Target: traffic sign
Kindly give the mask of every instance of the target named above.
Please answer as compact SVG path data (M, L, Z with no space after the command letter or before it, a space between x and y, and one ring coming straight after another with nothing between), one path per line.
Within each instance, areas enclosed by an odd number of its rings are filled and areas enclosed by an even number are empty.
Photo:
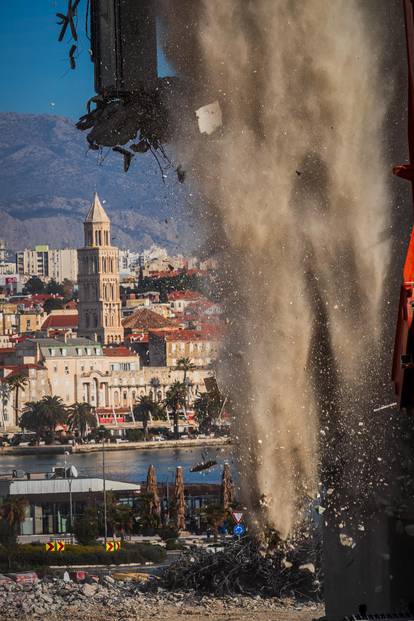
M106 551L108 552L112 552L119 551L121 547L121 542L119 541L110 541L106 543Z
M121 547L121 543L120 541L116 541L115 543L114 541L115 551L119 551Z
M243 513L242 512L234 511L233 513L232 511L232 516L236 523L237 524L239 524L241 522L243 515Z
M47 552L63 552L65 549L65 542L63 541L56 541L54 542L48 542L45 544L45 548Z
M244 525L239 523L240 524L236 524L233 529L233 534L236 536L241 537L246 531L246 529Z
M59 552L63 552L65 549L65 542L63 541L57 541L56 544L56 551Z

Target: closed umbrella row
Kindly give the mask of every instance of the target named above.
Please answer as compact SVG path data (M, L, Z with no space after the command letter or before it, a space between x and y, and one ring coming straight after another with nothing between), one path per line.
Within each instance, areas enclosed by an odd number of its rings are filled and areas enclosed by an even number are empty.
M178 466L176 469L175 483L173 492L171 512L172 524L180 531L185 529L185 519L186 509L184 476L182 467ZM157 483L156 470L154 465L150 465L148 469L145 491L149 499L149 510L152 516L160 517L161 513L161 502ZM234 486L232 480L230 465L225 463L223 469L221 486L220 503L224 513L229 511L234 501Z

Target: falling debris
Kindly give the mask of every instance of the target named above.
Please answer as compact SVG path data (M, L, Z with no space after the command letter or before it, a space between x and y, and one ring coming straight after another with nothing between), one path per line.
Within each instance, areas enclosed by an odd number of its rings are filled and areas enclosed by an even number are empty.
M220 127L222 126L222 114L219 102L215 101L196 110L196 115L198 120L198 124L200 133L204 133L210 135Z
M72 70L76 69L76 63L74 55L77 49L77 47L76 45L72 45L70 49L69 54L70 67Z
M308 571L311 573L315 573L315 567L313 563L305 563L307 564L300 565L299 568L300 571Z
M340 541L341 545L348 547L354 548L356 544L355 543L352 537L349 536L343 533L342 532L339 536Z
M373 410L373 412L377 412L382 410L389 409L396 407L398 405L397 402L394 402L392 403L378 407Z
M124 159L124 171L126 172L128 171L133 157L134 157L134 153L131 152L126 149L125 149L121 147L117 146L112 148L112 150L119 153L123 155Z
M177 177L179 182L182 183L184 183L186 176L186 172L182 169L183 168L179 165L176 170Z
M200 472L211 468L216 465L217 465L217 461L211 460L209 461L203 462L194 466L190 468L190 472Z

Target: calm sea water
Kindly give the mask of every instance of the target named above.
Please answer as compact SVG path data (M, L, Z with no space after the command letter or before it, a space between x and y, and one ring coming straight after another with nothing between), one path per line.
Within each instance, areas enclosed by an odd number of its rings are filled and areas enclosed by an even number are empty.
M172 449L135 450L106 452L105 457L107 478L128 482L140 482L145 480L148 467L152 463L156 468L158 482L172 481L175 475L175 469L178 465L183 467L185 481L189 483L220 483L223 464L226 460L234 466L230 447L224 447L215 447ZM15 469L20 469L26 472L49 472L53 466L64 465L64 455L41 455L19 456L4 455L0 457L0 474L10 473ZM102 452L96 453L75 454L67 456L67 464L76 466L80 476L102 476ZM218 464L205 472L191 473L190 467L207 460L216 460Z

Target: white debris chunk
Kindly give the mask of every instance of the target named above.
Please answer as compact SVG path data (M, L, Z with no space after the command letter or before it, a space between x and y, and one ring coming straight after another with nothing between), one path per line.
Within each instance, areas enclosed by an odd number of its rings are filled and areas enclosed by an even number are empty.
M313 563L307 563L299 566L299 570L304 571L308 571L311 573L315 573L315 567Z
M355 545L353 538L343 533L342 532L339 536L341 545L352 548L355 547L356 543Z
M219 102L215 100L215 102L206 105L196 110L196 115L198 120L198 124L200 133L204 133L210 135L217 129L222 126L222 114Z

